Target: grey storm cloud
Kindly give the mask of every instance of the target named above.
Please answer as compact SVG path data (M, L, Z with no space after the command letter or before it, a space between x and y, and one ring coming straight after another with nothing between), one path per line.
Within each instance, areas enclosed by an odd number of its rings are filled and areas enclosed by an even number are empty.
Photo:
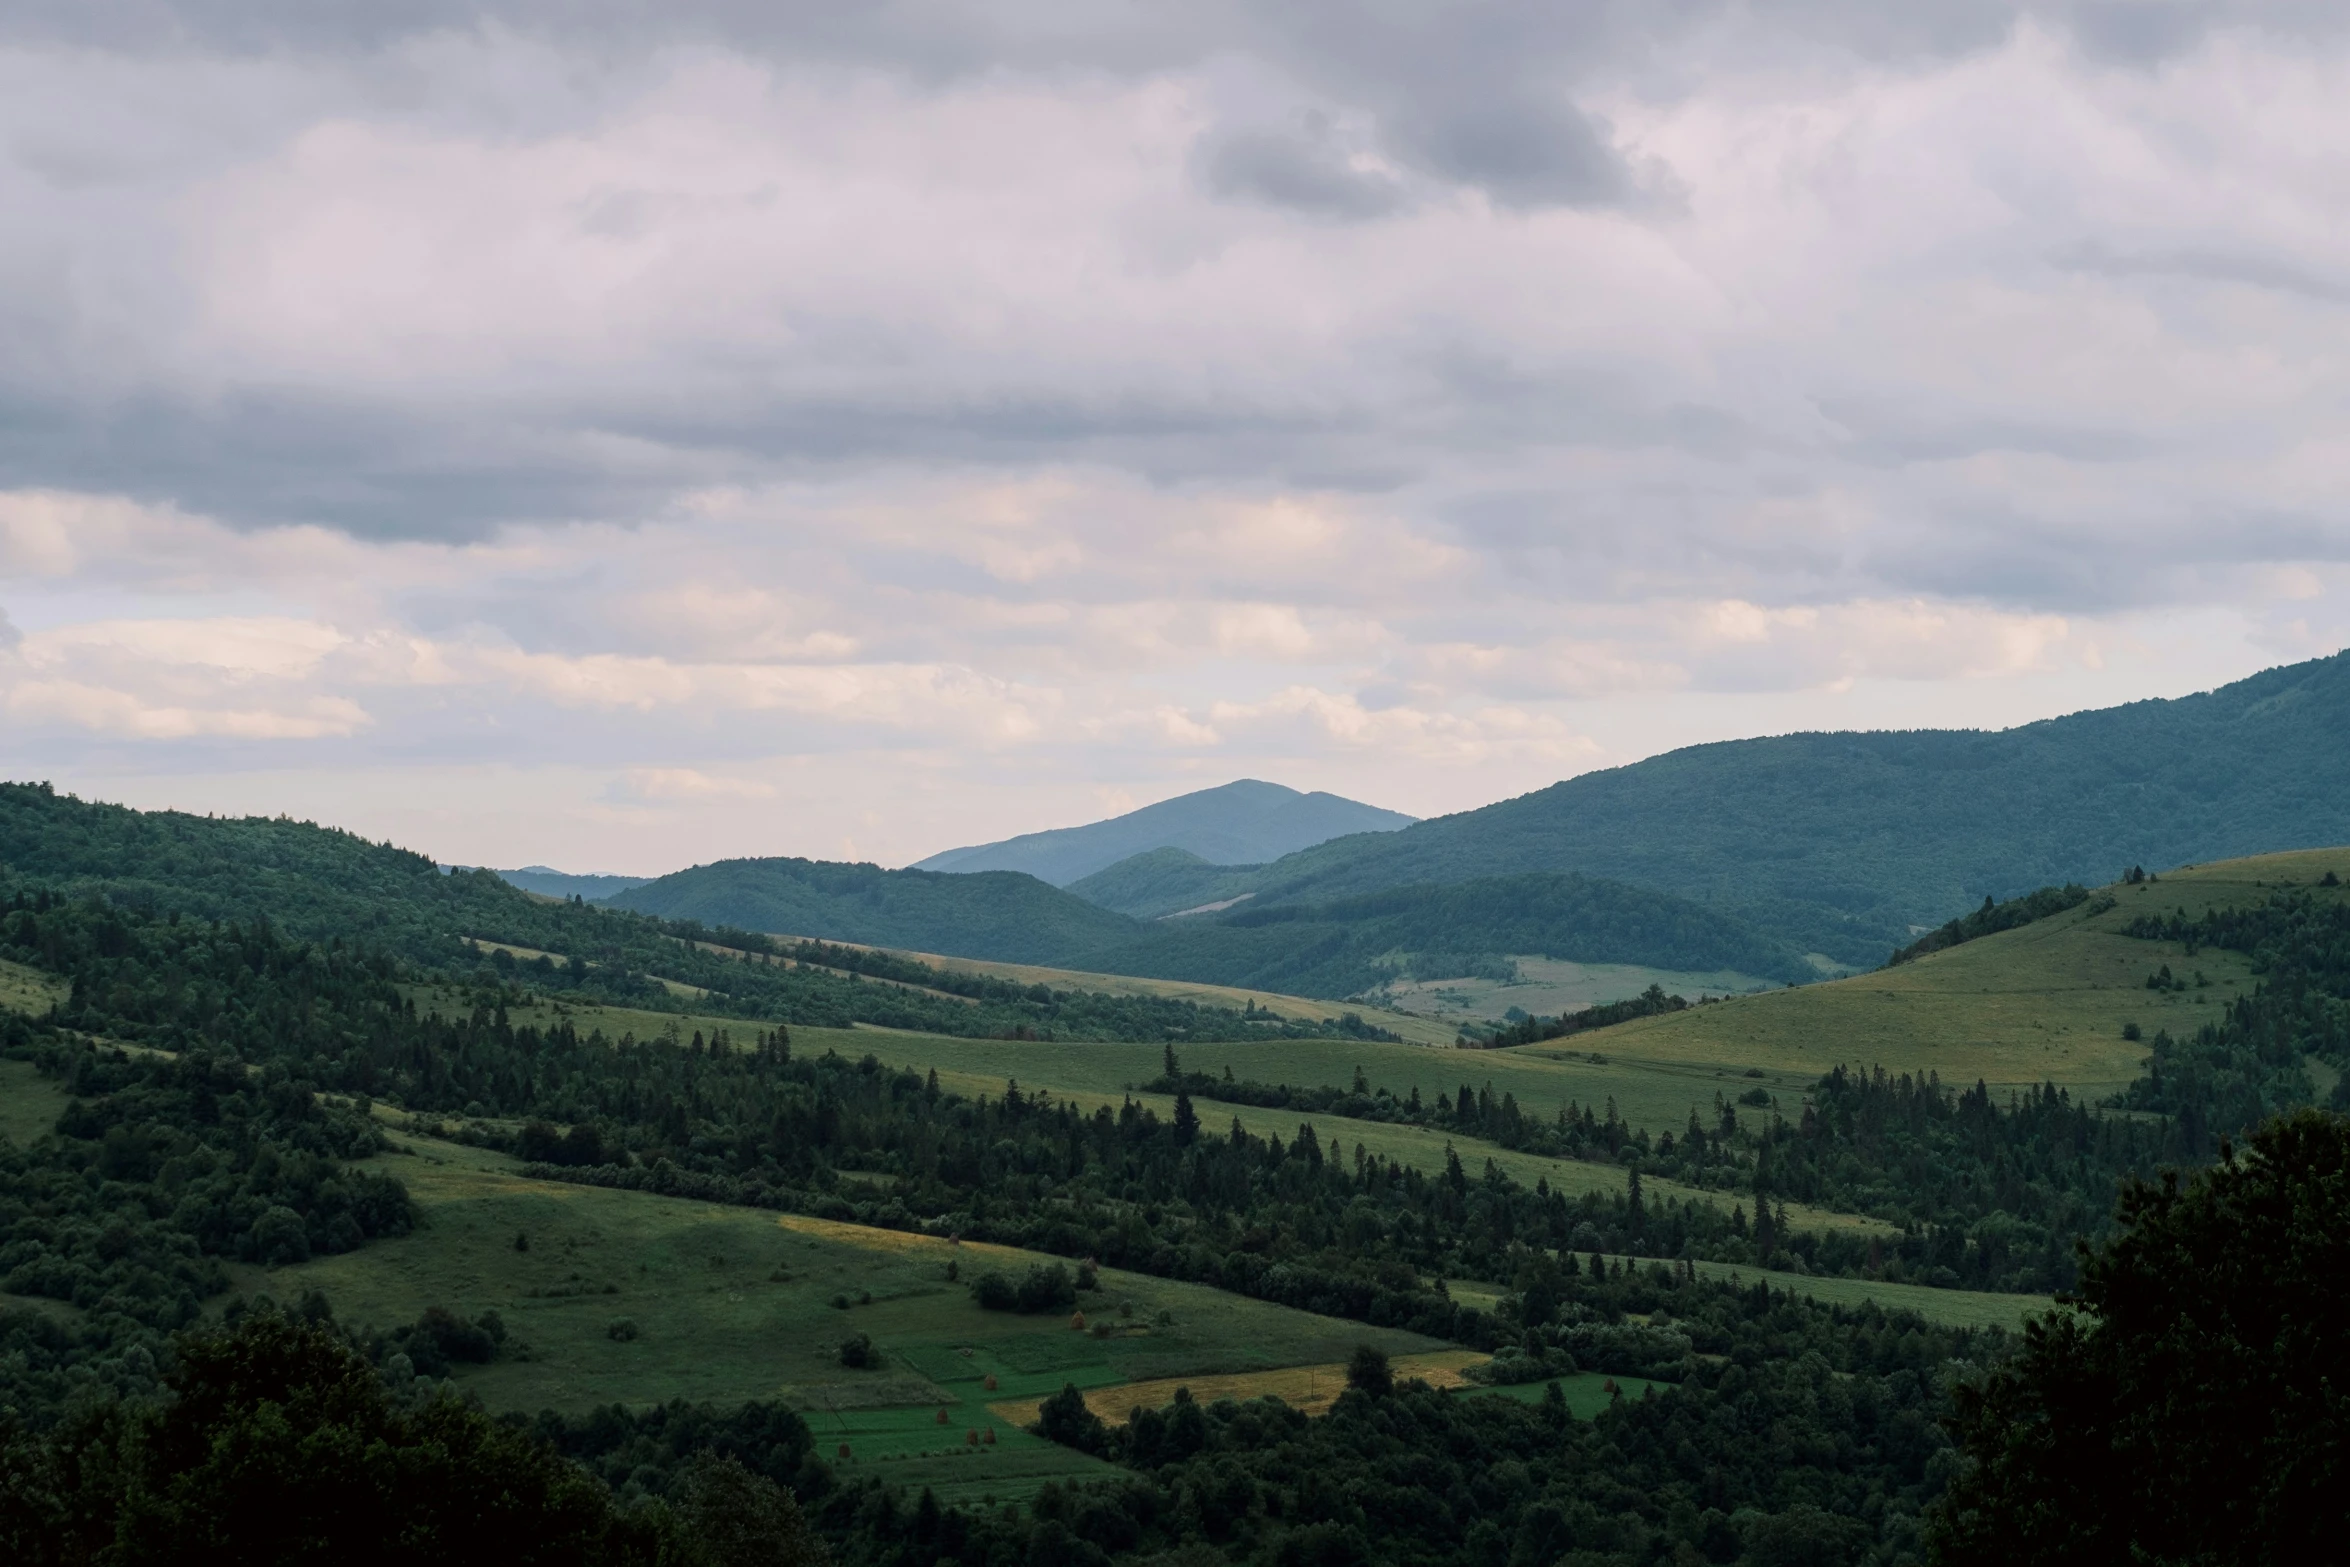
M131 494L251 528L310 521L371 538L481 539L510 524L642 520L689 492L873 471L1096 464L1157 484L1286 485L1385 494L1477 542L1627 530L1697 542L1715 515L1831 487L1822 475L1850 468L1871 505L1908 469L2011 456L2122 470L2180 446L2180 431L2134 411L2040 405L2040 388L1972 366L1959 394L1908 396L1900 382L1935 384L1950 343L1890 346L1827 313L1777 339L1771 304L1742 304L1747 256L1702 259L1661 238L1587 279L1571 271L1603 242L1585 229L1487 286L1479 253L1553 217L1650 226L1651 179L1619 104L1702 98L1711 73L1872 61L1893 76L1997 49L2030 25L2093 61L2133 69L2185 54L2222 31L2286 41L2333 36L2342 7L2289 5L1680 0L1676 3L1240 4L1126 8L1001 4L379 0L30 0L0 9L0 44L69 72L120 64L107 90L0 127L0 190L17 237L0 236L0 488ZM164 216L203 211L229 174L380 122L459 128L494 144L588 140L671 56L700 48L767 64L773 81L886 78L916 99L1002 83L1044 98L1250 62L1246 90L1199 92L1196 137L1156 204L1181 210L1110 259L1134 291L1102 319L1047 341L1028 317L990 326L984 246L938 236L932 274L870 296L849 220L815 210L806 226L841 225L844 285L770 303L735 336L614 332L608 362L546 369L528 341L464 377L433 362L446 346L342 360L175 348L198 306ZM2330 307L2347 287L2323 259L2273 254L2261 240L2047 242L2081 230L2071 218L2034 227L2027 253L1969 255L1983 276L2018 291L2061 276L2242 285ZM1216 222L1274 224L1290 216L1305 245L1361 247L1314 273L1267 273L1328 327L1264 343L1192 342L1248 294L1248 280L1201 304L1177 296L1240 247ZM1844 586L1993 591L2034 572L2066 603L2088 595L2067 520L1989 563L1969 545L1843 554ZM1406 229L1476 205L1481 192L1499 225L1418 243L1456 247L1459 297L1346 294L1407 250ZM575 228L599 243L657 245L683 203L629 187L581 198ZM1857 284L1898 302L1921 283L1897 244L1884 276ZM1463 495L1541 496L1483 524ZM142 118L132 108L201 78L189 104ZM1735 205L1776 176L1747 170L1717 195ZM498 56L471 79L429 49ZM955 341L906 302L979 326ZM1123 239L1130 190L1091 225ZM1041 206L1065 197L1044 165L1028 174ZM1618 473L1606 496L1583 473L1594 452ZM1741 532L1717 553L1745 558L1767 548ZM528 46L557 63L501 74ZM593 343L608 322L584 311L576 338ZM304 187L315 207L365 194ZM1961 514L1893 498L1899 516ZM289 272L249 285L264 307Z

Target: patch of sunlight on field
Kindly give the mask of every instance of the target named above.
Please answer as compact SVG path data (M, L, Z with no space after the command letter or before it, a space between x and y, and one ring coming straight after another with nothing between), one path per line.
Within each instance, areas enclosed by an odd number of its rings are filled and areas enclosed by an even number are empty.
M70 998L71 984L61 977L15 962L0 960L0 1009L36 1017L44 1015Z
M1178 1388L1187 1388L1195 1401L1205 1404L1228 1398L1239 1401L1272 1396L1311 1416L1326 1412L1346 1386L1347 1366L1343 1361L1235 1375L1163 1379L1084 1389L1086 1406L1107 1422L1123 1422L1132 1410L1163 1407L1173 1403ZM1392 1358L1391 1367L1398 1383L1419 1378L1436 1388L1470 1386L1464 1371L1491 1358L1479 1351L1446 1350ZM988 1409L1009 1424L1024 1427L1037 1420L1042 1398L996 1401Z

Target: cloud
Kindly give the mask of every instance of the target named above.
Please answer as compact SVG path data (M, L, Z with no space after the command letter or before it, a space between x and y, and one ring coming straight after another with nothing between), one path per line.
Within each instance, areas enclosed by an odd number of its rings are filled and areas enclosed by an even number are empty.
M1252 200L1324 218L1355 221L1383 216L1398 209L1406 199L1402 183L1392 174L1339 146L1324 118L1316 117L1290 128L1238 128L1210 138L1201 157L1202 178L1210 191L1223 198Z
M2337 80L2350 61L2338 8L2036 4L1345 7L753 6L718 0L586 13L533 0L343 7L167 0L156 6L24 5L0 23L0 575L0 761L215 800L283 785L440 833L599 833L640 866L744 843L905 856L1247 773L1435 812L1698 738L1854 722L1996 722L2205 684L2350 637L2350 454ZM564 846L434 842L444 859L565 862Z

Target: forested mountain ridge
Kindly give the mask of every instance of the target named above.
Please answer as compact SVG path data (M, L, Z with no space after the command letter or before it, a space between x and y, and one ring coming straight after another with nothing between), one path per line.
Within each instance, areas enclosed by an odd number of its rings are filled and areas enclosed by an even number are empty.
M1080 967L1070 956L1147 940L1148 927L1015 871L989 871L959 874L777 857L723 861L670 874L606 899L608 907L761 931L1017 963Z
M1679 894L1741 917L1794 944L1863 967L1983 901L2068 882L2102 885L2130 865L2165 866L2350 840L2350 653L2265 671L2208 693L2076 713L2004 731L1903 731L1800 734L1699 745L1388 834L1341 839L1211 883L1218 899L1253 891L1253 901L1330 900L1385 888L1538 870L1576 871Z
M1172 798L1110 819L1080 826L1026 834L1000 842L948 850L915 863L914 869L959 872L1015 869L1061 887L1135 854L1164 848L1177 849L1213 864L1259 864L1346 834L1390 831L1409 825L1415 818L1324 792L1304 793L1264 781L1246 779Z
M679 872L611 899L609 906L741 928L973 958L1335 998L1356 996L1408 971L1424 978L1507 973L1512 954L1685 970L1732 970L1792 982L1818 977L1799 951L1735 918L1672 895L1577 875L1496 876L1444 887L1405 886L1329 903L1242 904L1227 910L1179 919L1135 920L1015 872L938 873L790 859L729 861Z
M424 855L292 819L199 817L81 801L42 785L0 784L0 896L21 886L175 916L260 922L304 940L361 942L429 972L470 978L484 968L583 999L672 1012L686 1004L672 985L686 986L697 1010L840 1027L864 1023L958 1035L1029 1034L1135 1040L1257 1037L1299 1025L1181 1001L1064 991L985 977L942 975L884 954L778 945L764 935L533 896L486 870L443 873ZM1066 898L1081 919L1128 928L1134 923ZM480 952L479 941L546 955L518 966L510 954ZM1027 877L1011 878L1050 898L1063 896ZM860 984L858 973L910 983Z

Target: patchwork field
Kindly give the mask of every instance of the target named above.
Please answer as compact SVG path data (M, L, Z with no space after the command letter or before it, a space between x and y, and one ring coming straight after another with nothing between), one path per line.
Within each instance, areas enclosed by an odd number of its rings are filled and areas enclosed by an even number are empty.
M1315 1316L1207 1289L1106 1269L1080 1305L1091 1321L1075 1332L1068 1316L982 1312L966 1285L986 1265L1017 1272L1040 1258L996 1248L633 1193L524 1180L499 1155L405 1135L412 1152L379 1161L409 1183L425 1219L414 1235L280 1270L235 1269L239 1289L284 1300L318 1287L345 1321L391 1327L440 1304L470 1319L494 1309L508 1330L510 1353L489 1366L459 1369L458 1382L494 1409L580 1411L600 1404L785 1398L806 1412L831 1457L846 1442L853 1463L887 1465L890 1476L956 1496L1015 1495L1049 1477L1091 1470L1093 1461L1041 1442L987 1411L989 1402L1045 1395L1072 1381L1083 1387L1271 1371L1339 1361L1365 1341L1403 1357L1442 1347L1421 1336ZM884 1362L878 1370L849 1370L838 1362L841 1341L868 1333Z
M1552 1016L1638 995L1652 984L1689 998L1750 993L1777 988L1780 982L1732 971L1686 972L1619 964L1581 963L1532 955L1514 955L1519 977L1514 983L1477 977L1441 978L1390 983L1374 995L1383 1005L1455 1026L1466 1020L1499 1021L1514 1008L1535 1016Z

